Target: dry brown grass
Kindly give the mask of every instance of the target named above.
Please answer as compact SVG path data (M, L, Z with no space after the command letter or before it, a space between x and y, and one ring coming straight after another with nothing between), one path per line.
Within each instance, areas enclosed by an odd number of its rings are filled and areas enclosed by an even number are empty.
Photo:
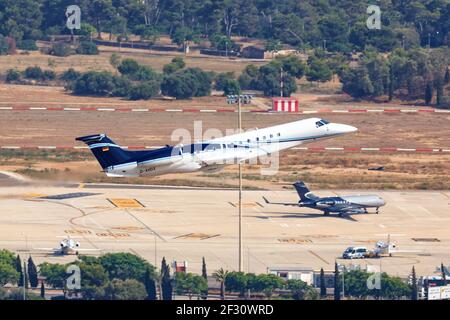
M113 52L119 53L122 58L132 58L145 65L148 65L159 71L162 71L163 66L171 61L175 56L183 56L187 67L198 67L208 71L225 72L235 72L238 76L247 64L253 63L260 66L266 62L254 62L247 60L205 56L191 55L186 56L178 53L158 52L152 52L144 50L134 50L130 49L119 52L118 49L109 47L99 47L100 51L100 55L74 55L67 57L59 57L43 54L39 52L31 52L28 54L21 54L5 56L0 56L0 74L4 74L8 69L15 68L19 70L23 70L30 66L39 66L44 69L52 69L57 72L60 73L70 68L73 68L78 71L105 70L114 72L114 70L109 61L110 57ZM50 68L49 61L53 62L54 67Z
M318 154L302 153L287 151L291 156L289 161L282 159L278 173L274 175L262 175L260 171L261 166L249 165L244 166L244 188L249 189L278 189L291 188L291 184L298 180L305 181L312 188L335 189L403 189L446 190L450 189L450 156L438 155L412 154L388 154L384 156L358 153L350 154L342 154L330 152ZM22 160L19 154L10 153L8 157L3 157L0 170L8 170L15 171L39 180L91 182L128 183L138 184L179 185L217 187L237 187L237 170L235 166L226 167L224 171L212 174L197 173L180 175L174 174L151 178L147 177L118 179L107 178L101 171L98 164L88 152L82 152L78 154L59 152L58 157L46 157L44 151L31 151L27 154L28 160ZM89 161L60 161L72 156L76 159L81 159L85 157ZM385 171L369 171L368 169L377 166L385 166Z

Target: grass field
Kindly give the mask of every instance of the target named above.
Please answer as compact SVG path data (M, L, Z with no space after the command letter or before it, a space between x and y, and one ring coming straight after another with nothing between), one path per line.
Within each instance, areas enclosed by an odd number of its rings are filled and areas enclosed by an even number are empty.
M185 55L178 53L158 52L154 52L143 50L135 50L129 49L120 51L116 48L99 46L100 55L72 55L68 57L59 57L48 55L35 51L28 54L22 54L3 56L0 57L0 73L4 74L8 69L15 68L19 70L23 70L29 66L39 66L45 69L52 69L59 73L71 68L79 71L102 70L115 71L109 62L110 57L113 52L117 52L123 58L132 58L143 64L148 65L158 71L162 71L164 65L170 62L175 56L182 56L185 62L187 67L198 67L207 71L224 72L235 72L238 76L246 65L252 63L256 65L261 65L265 63L261 61L254 61L242 59L234 59L222 57L215 57L192 55Z

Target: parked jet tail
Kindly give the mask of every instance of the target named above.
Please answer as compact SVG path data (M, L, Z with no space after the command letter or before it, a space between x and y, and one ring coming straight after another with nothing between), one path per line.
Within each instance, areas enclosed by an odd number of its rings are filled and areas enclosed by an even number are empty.
M120 164L136 161L137 156L150 151L128 151L123 149L118 145L116 144L104 134L95 134L97 135L92 135L80 137L76 138L77 141L81 141L88 145L91 151L94 155L100 164L103 169Z
M300 181L297 182L293 184L301 200L302 201L313 200L318 199L320 198L316 196L310 192L310 191L304 183Z

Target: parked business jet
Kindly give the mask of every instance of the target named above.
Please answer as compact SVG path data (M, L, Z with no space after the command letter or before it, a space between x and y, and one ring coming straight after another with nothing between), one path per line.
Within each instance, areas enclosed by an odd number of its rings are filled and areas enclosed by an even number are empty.
M104 134L90 135L76 138L76 140L86 143L100 164L107 176L112 177L122 177L153 176L171 173L182 173L200 171L215 171L227 165L234 164L294 147L306 143L321 139L329 138L357 131L355 127L343 124L333 123L317 118L311 118L266 128L241 133L188 145L167 146L156 150L148 150L130 151L122 149Z
M90 249L80 248L81 245L80 242L74 240L74 238L69 236L62 236L59 238L63 238L59 244L59 247L55 248L34 248L34 250L41 251L48 251L54 254L55 255L77 255L81 252L98 252L102 250L98 249Z
M386 202L380 197L376 195L356 195L346 196L324 197L318 197L311 192L303 182L300 181L293 184L300 198L300 201L296 203L270 202L267 198L263 197L266 203L290 206L306 207L323 211L325 215L329 215L331 213L337 213L341 216L358 213L367 213L367 208L376 208L376 213L379 214L379 208L385 205Z

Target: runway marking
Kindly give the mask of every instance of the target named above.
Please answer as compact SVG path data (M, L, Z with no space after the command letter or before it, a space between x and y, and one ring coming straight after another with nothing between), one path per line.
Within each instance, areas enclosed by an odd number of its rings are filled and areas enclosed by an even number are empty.
M323 262L327 264L329 264L329 262L323 258L313 251L312 250L308 250L309 254L310 253L317 258Z
M139 112L158 113L162 112L175 113L183 112L184 113L196 113L200 112L217 113L236 113L238 110L221 108L215 109L202 109L202 107L195 107L174 109L166 108L141 108L119 107L57 107L42 107L20 106L9 106L5 107L0 107L0 111L75 111L90 112L94 111L101 112ZM241 111L244 113L256 113L274 115L288 115L330 113L348 114L387 113L404 113L413 114L427 113L431 114L450 113L450 110L438 109L370 109L362 108L340 109L334 109L326 108L311 110L298 110L294 112L272 111L268 105L266 109L246 109ZM11 104L6 102L5 102L2 104Z
M152 233L152 234L156 236L164 242L167 242L167 240L158 233L155 231L141 220L134 215L130 210L125 209L125 212L132 217L132 218L143 226L145 226L143 227Z
M241 204L243 205L242 206L246 208L253 208L257 206L264 207L260 205L262 204L260 204L256 202L245 202ZM238 203L228 202L231 206L236 207L234 208L238 207Z
M435 153L446 154L450 153L450 147L419 148L409 148L387 147L295 147L291 149L308 152L322 152L351 153L363 152L366 153ZM87 151L90 149L86 146L17 146L7 145L5 146L0 146L0 149L11 150L76 150ZM161 148L161 146L121 146L124 149L135 150L156 149Z
M143 208L144 206L142 203L135 199L116 198L112 199L108 198L107 200L112 203L112 204L118 208Z
M212 235L201 233L189 233L187 234L182 235L172 238L175 239L195 239L204 240L220 236L220 234L216 234Z
M292 238L288 239L278 239L278 241L282 243L295 244L300 244L311 243L313 242L309 239L299 239Z

